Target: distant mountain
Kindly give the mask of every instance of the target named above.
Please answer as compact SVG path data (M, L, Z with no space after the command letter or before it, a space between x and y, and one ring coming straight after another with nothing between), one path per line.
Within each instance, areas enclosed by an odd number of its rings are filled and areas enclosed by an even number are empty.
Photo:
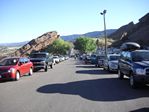
M61 36L59 37L66 41L73 41L77 38L81 36L83 34L75 34L71 35Z
M62 39L66 41L73 41L77 38L81 36L84 36L94 38L95 38L99 37L97 38L105 36L104 35L104 31L92 31L94 32L90 32L83 34L78 34L63 36L61 36ZM116 31L116 29L108 29L106 30L107 36L108 36Z
M9 47L19 47L24 45L28 43L30 41L25 41L23 42L10 43L0 43L0 46Z
M75 34L71 35L61 36L62 39L66 41L73 41L77 38L81 36L85 36L93 38L102 37L104 36L104 32L102 31L92 31L94 32L90 32L83 34ZM9 43L0 43L0 46L9 47L21 47L27 44L29 41L25 41L23 42ZM107 31L106 29L107 36L111 34L117 30L115 29L108 29Z

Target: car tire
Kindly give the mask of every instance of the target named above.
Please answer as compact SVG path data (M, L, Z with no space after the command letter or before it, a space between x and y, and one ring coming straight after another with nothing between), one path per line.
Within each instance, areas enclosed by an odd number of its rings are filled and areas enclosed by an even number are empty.
M31 67L29 71L29 75L30 77L33 73L33 69Z
M52 63L50 66L51 70L53 67Z
M20 79L20 75L19 71L17 71L15 76L15 80L18 81Z
M112 72L110 70L109 64L107 68L108 72Z
M136 87L137 89L137 82L135 80L134 76L132 74L129 79L130 81L130 86L135 89Z
M48 66L46 64L44 71L47 72L48 70Z
M124 80L124 75L120 70L119 68L118 70L118 78L122 80L123 78Z

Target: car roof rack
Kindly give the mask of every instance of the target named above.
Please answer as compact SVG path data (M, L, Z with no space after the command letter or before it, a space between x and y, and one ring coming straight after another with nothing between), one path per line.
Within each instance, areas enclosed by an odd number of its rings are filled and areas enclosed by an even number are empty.
M132 51L140 49L141 47L138 43L134 42L125 42L127 43L123 43L120 48L122 51Z

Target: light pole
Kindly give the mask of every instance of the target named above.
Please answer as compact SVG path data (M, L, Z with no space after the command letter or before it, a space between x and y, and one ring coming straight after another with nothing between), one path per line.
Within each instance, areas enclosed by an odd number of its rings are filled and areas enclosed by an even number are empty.
M104 30L105 42L105 56L107 56L107 41L106 28L105 15L107 11L105 10L99 14L103 15L104 25Z

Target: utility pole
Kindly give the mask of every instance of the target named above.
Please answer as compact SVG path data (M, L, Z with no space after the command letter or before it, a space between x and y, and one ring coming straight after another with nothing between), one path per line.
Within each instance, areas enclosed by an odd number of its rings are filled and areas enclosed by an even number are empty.
M103 15L104 27L104 31L105 43L105 56L107 56L107 41L106 28L105 15L107 11L105 10L99 14Z

